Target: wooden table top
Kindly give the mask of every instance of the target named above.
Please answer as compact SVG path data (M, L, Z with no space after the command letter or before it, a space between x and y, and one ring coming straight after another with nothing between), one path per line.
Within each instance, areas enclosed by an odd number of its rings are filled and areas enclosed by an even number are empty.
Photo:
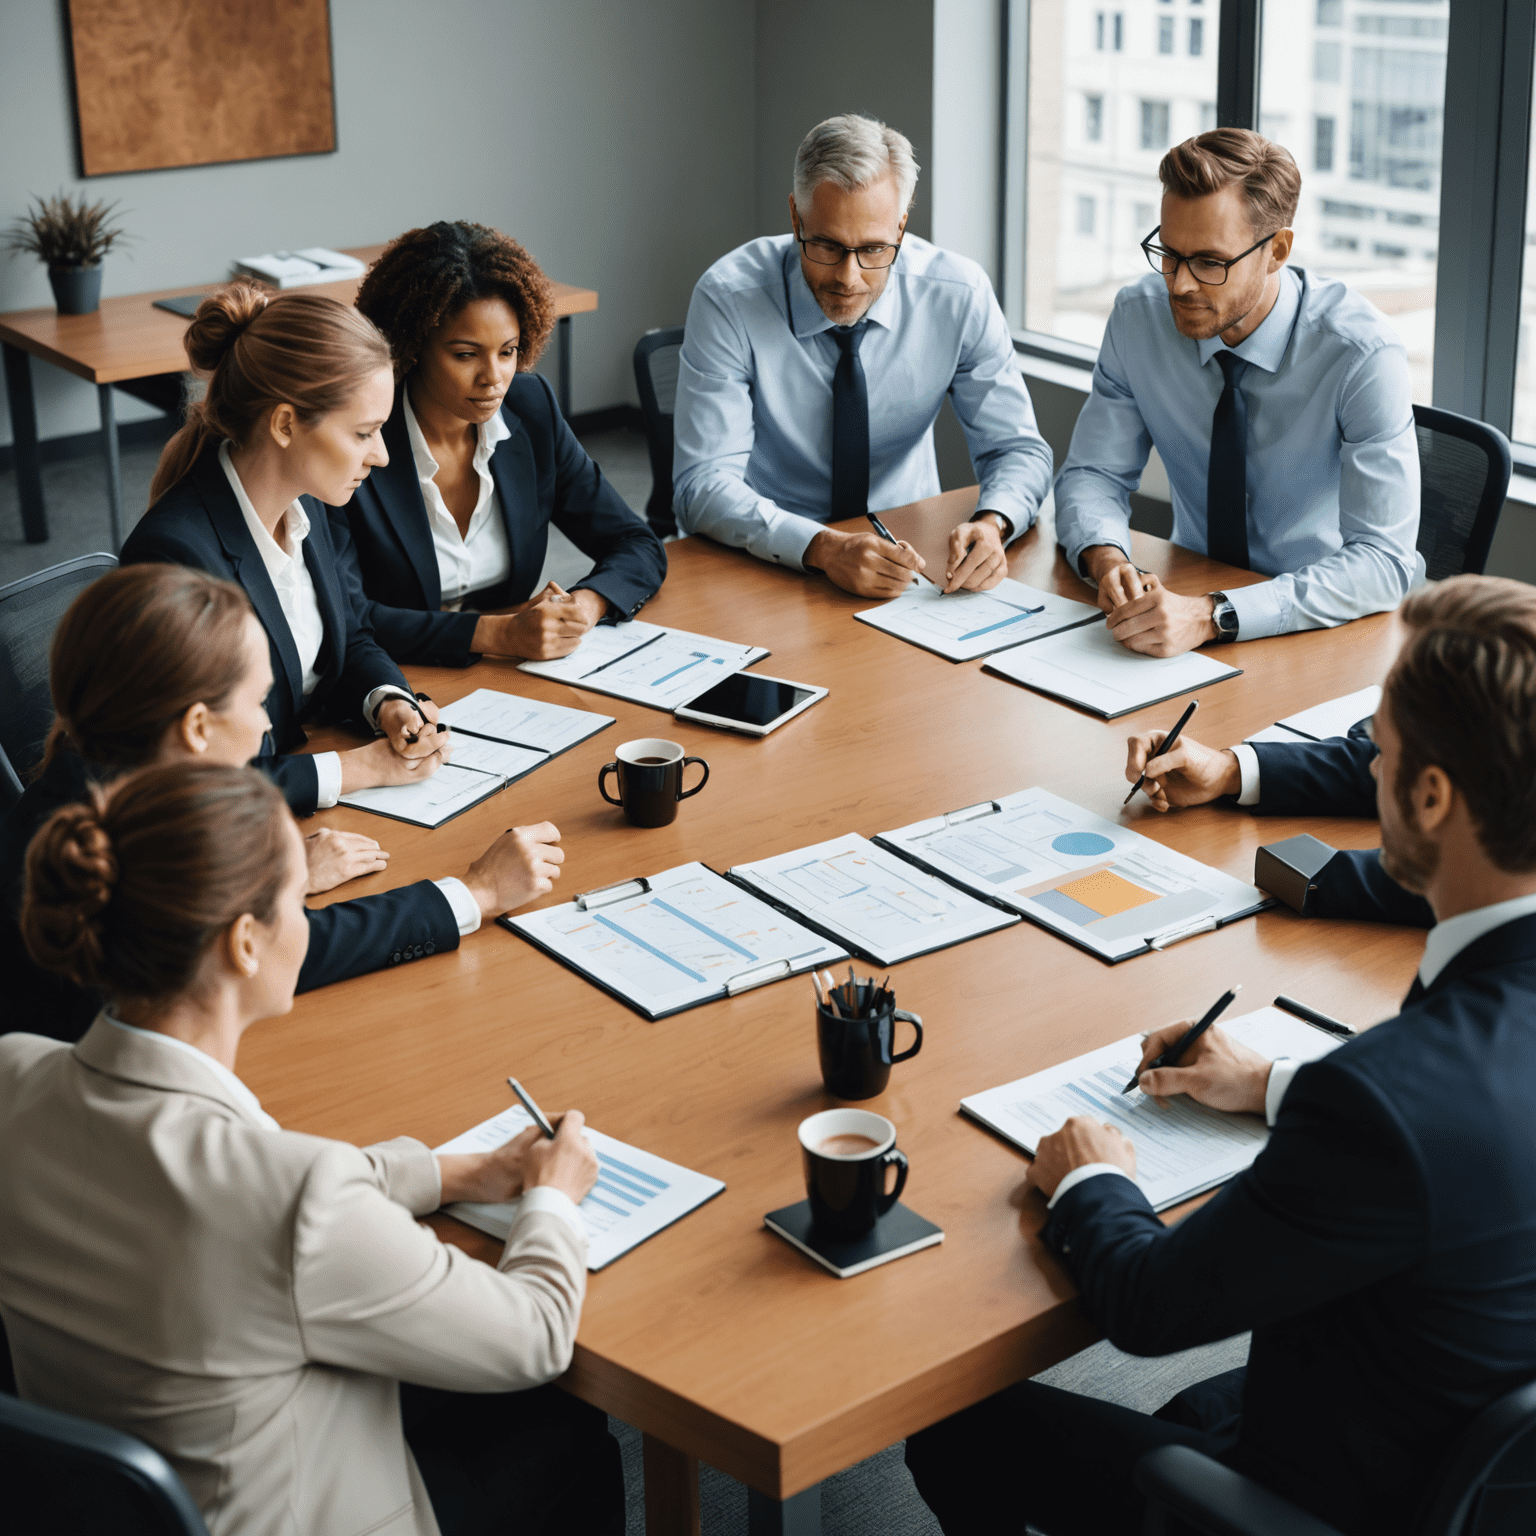
M1286 991L1360 1026L1393 1014L1421 953L1420 934L1375 925L1306 922L1284 908L1112 968L1028 923L896 967L892 989L927 1022L924 1048L868 1106L894 1120L912 1165L905 1201L946 1230L943 1244L844 1282L824 1272L762 1227L763 1213L803 1197L795 1125L830 1102L819 1081L810 981L799 977L650 1024L510 933L489 925L454 953L301 996L291 1015L253 1028L241 1052L240 1073L286 1127L364 1143L407 1132L434 1146L507 1106L506 1075L517 1075L548 1110L581 1107L594 1127L726 1181L726 1193L592 1278L568 1387L660 1440L781 1500L1082 1347L1095 1336L1064 1273L1037 1240L1044 1204L1021 1190L1024 1158L958 1114L958 1100L1154 1024L1200 1012L1228 982L1242 981L1250 1008ZM484 662L470 670L412 669L417 684L444 702L484 685L617 715L616 725L434 833L337 807L317 820L377 836L394 856L388 873L352 883L337 898L461 871L507 825L551 818L561 827L569 859L555 899L697 858L721 868L855 830L866 835L1038 784L1245 880L1258 844L1308 830L1339 846L1374 846L1374 822L1267 818L1213 806L1160 817L1143 801L1123 811L1125 737L1175 720L1183 698L1110 723L852 622L867 601L696 538L669 545L670 577L644 618L773 649L758 670L831 687L830 697L764 741L729 735ZM1202 692L1198 736L1225 745L1294 711L1380 680L1394 648L1393 620L1381 615L1335 630L1246 643L1227 653L1245 673ZM711 782L668 829L636 830L597 797L596 773L621 741L660 733L712 763ZM1138 534L1136 559L1190 592L1254 579ZM974 506L974 488L886 515L894 530L938 554L948 529ZM1044 526L1014 546L1011 573L1035 585L1083 597ZM445 1238L494 1261L497 1245L446 1217L432 1219Z
M228 280L103 299L97 311L86 315L61 315L52 307L0 314L0 339L94 384L112 383L184 370L189 366L182 342L189 321L178 314L152 307L156 300L196 292L209 293L224 285ZM558 317L597 310L598 292L553 281L555 312ZM289 290L322 294L350 304L356 296L359 278ZM352 248L346 252L369 265L384 251L385 244Z

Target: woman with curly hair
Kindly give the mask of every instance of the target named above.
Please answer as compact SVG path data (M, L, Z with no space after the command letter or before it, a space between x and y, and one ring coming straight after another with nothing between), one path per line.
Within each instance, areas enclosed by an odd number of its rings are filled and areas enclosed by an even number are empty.
M471 222L441 222L400 235L371 268L358 293L357 306L389 339L398 380L393 411L382 432L390 463L377 468L330 517L339 534L348 533L359 563L368 620L378 641L398 661L466 666L479 652L543 660L568 654L598 620L631 618L658 589L667 569L662 543L603 478L562 417L550 385L530 370L551 334L554 316L548 281L522 245L497 231ZM552 523L595 561L594 569L567 594L553 581L535 595Z

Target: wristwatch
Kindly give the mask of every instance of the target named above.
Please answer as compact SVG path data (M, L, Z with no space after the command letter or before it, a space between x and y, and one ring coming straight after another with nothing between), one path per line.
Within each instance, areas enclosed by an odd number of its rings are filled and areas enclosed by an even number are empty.
M1226 593L1219 591L1206 594L1213 599L1212 620L1217 630L1216 640L1220 643L1232 642L1238 638L1239 620L1235 607Z
M1004 514L994 509L986 509L975 513L973 521L978 521L983 517L990 517L998 520L996 526L1005 544L1012 534L1012 524L1010 519Z

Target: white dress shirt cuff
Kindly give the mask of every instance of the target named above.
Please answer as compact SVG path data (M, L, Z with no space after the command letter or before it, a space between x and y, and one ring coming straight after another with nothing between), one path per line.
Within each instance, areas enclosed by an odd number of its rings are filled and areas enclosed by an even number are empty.
M1275 582L1271 580L1231 590L1226 595L1231 602L1239 623L1237 639L1241 641L1256 639L1287 632L1294 628Z
M1292 1059L1283 1057L1275 1060L1270 1069L1265 1098L1265 1118L1268 1126L1274 1126L1284 1098L1294 1076L1302 1063Z
M1240 769L1241 787L1236 803L1240 806L1251 807L1259 803L1260 793L1260 766L1257 754L1248 743L1238 743L1230 749L1236 758Z
M315 754L313 758L317 777L317 789L316 810L323 810L336 806L342 791L342 770L338 753L333 751Z
M587 1239L587 1232L577 1206L564 1192L547 1185L534 1187L525 1191L521 1198L518 1215L539 1211L547 1212L558 1217L568 1225L585 1246Z
M481 925L482 915L478 904L462 881L455 877L447 877L433 882L448 900L460 937L466 937L476 932Z
M413 693L396 685L382 685L372 690L366 697L363 706L364 719L378 734L383 734L377 723L377 715L384 702L392 698L399 698L415 704Z
M1098 1162L1081 1166L1067 1173L1048 1202L1048 1209L1053 1209L1057 1203L1069 1190L1091 1178L1104 1174L1117 1174L1126 1178L1133 1177L1118 1165L1102 1162Z

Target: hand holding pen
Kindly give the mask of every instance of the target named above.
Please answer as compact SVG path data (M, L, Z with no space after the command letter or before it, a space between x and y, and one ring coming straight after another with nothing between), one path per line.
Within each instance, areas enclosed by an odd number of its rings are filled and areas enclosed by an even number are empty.
M1155 757L1161 757L1169 753L1174 749L1183 730L1199 706L1199 699L1191 701L1178 720L1172 731L1162 738L1155 748ZM1122 804L1127 806L1146 783L1148 775L1144 766ZM1154 758L1150 757L1142 759L1145 764Z
M1225 1112L1263 1114L1271 1061L1221 1030L1208 1025L1196 1035L1185 1020L1151 1032L1143 1042L1143 1055L1133 1085L1152 1098L1166 1098L1183 1094L1208 1107ZM1231 989L1207 1018L1226 1005L1240 988Z

